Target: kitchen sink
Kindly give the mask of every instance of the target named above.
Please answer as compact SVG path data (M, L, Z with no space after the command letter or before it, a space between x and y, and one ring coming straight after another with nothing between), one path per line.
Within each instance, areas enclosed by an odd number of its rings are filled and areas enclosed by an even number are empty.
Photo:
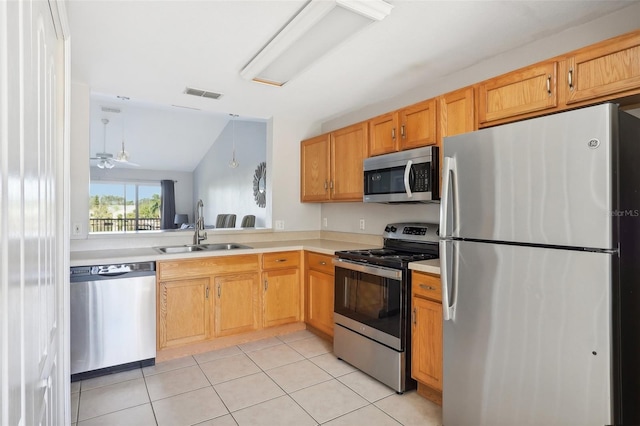
M210 251L226 250L241 249L251 249L252 247L245 245L234 243L220 243L216 244L185 245L153 247L155 250L161 253L166 254L187 253L191 252Z
M153 248L162 253L168 254L183 253L201 251L204 249L198 245L181 245L179 246L173 246L155 247Z
M252 247L240 244L234 243L221 243L217 244L203 244L198 247L202 247L202 250L210 251L211 250L221 250L244 249L251 249Z

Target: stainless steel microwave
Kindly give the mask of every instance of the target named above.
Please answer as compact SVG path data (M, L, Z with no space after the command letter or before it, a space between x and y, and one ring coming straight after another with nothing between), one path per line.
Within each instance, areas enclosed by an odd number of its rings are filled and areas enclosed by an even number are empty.
M365 159L363 164L364 172L364 202L393 203L413 203L430 202L439 200L439 185L438 181L439 165L439 156L438 147L433 146L419 148L382 155Z

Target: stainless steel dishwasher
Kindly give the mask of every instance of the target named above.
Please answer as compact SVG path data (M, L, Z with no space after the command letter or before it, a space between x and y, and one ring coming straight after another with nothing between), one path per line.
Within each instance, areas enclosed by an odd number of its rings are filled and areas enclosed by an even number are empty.
M70 353L71 380L74 381L138 367L155 364L156 348L156 291L155 262L73 267L70 272Z

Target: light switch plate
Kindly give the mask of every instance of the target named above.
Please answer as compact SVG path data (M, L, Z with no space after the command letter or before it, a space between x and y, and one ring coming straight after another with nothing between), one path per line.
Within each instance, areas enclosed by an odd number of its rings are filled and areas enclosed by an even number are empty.
M283 230L285 229L284 225L284 221L282 220L276 220L275 222L276 230Z

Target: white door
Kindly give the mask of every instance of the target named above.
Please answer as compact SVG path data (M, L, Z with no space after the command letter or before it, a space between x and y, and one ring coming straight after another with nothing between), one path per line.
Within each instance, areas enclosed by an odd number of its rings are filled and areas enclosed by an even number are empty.
M65 175L63 167L67 144L64 137L65 85L64 45L59 10L55 2L33 0L0 2L0 258L0 311L1 373L0 425L55 425L68 423L68 379L65 374L64 316L67 242L68 226L64 225Z

